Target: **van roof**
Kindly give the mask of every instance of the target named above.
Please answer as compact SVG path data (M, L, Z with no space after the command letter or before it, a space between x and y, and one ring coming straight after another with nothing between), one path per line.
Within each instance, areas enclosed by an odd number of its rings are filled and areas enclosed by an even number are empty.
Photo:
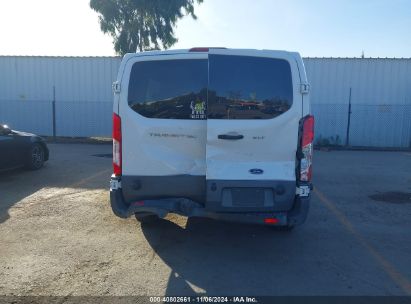
M125 57L145 56L166 55L178 54L201 53L207 53L211 49L223 49L236 51L240 51L245 53L262 52L270 52L280 54L286 54L290 55L295 58L301 58L299 53L295 52L280 50L256 49L244 49L236 48L214 47L195 47L188 49L182 49L162 50L144 51L146 52L130 53L126 54Z

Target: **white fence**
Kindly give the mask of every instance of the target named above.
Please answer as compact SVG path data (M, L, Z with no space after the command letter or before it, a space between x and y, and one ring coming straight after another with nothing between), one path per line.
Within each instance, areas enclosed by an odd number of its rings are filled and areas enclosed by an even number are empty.
M57 136L83 137L96 136L110 136L111 132L112 98L111 85L117 74L120 58L115 57L18 57L2 56L0 60L0 122L8 124L14 128L45 135L53 135L53 101L55 101L55 131ZM311 95L312 109L316 119L316 141L346 145L350 100L351 106L349 137L349 145L357 146L407 148L411 147L411 59L364 59L326 58L306 58L304 60L312 90Z

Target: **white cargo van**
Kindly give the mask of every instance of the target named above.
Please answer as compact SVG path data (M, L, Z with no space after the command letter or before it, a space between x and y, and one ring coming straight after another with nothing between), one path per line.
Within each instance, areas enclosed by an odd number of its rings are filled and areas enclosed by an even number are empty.
M141 220L156 217L163 217L170 212L190 216L208 217L216 219L281 226L287 229L304 222L308 211L311 187L312 147L314 118L310 115L309 88L302 59L298 53L281 51L214 48L195 48L187 50L157 51L125 55L120 66L117 80L113 85L114 92L113 125L113 159L114 173L111 179L110 195L112 208L115 214L124 218L134 214Z

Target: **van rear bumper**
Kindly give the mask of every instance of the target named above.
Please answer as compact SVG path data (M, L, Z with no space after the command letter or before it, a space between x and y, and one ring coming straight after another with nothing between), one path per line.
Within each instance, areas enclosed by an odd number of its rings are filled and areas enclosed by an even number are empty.
M270 225L284 226L291 225L295 226L304 223L308 213L310 200L310 196L306 197L302 197L296 196L292 210L281 212L238 212L234 213L224 212L216 212L207 210L204 206L191 200L182 198L138 201L128 204L124 199L121 188L110 190L110 196L111 206L114 214L121 218L127 218L136 213L146 212L155 214L162 218L169 213L175 213L189 217L203 217L227 221L258 224L265 224L265 218L276 219L274 223L270 223Z

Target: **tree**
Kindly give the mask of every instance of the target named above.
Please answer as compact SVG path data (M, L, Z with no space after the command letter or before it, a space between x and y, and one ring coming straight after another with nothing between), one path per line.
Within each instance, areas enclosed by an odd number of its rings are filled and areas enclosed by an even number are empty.
M105 33L110 34L113 38L115 52L121 55L131 52L159 49L166 49L170 47L178 41L174 33L174 29L177 21L187 15L190 15L193 19L197 19L194 10L194 4L203 2L203 0L90 0L90 7L94 10L99 13L99 19L101 30Z

